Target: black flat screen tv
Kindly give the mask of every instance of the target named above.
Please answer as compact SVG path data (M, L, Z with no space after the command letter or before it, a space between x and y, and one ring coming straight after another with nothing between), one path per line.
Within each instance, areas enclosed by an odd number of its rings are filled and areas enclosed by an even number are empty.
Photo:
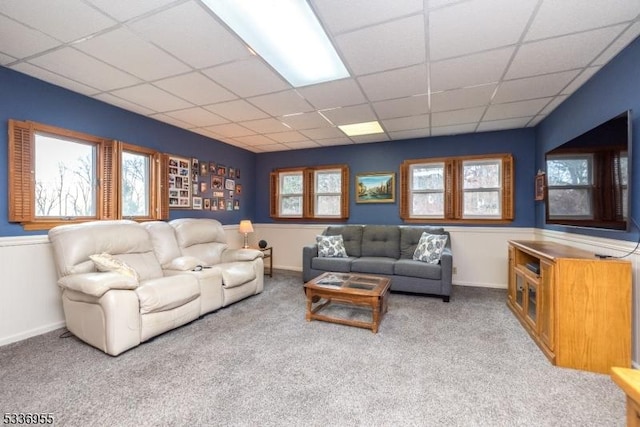
M626 111L575 138L547 152L545 156L547 188L546 195L546 223L578 227L583 227L625 231L629 229L629 211L631 191L631 111Z

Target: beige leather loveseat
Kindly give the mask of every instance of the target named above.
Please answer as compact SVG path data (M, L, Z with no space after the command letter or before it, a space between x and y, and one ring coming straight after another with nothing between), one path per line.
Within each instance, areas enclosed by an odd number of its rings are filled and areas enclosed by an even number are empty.
M262 252L255 250L231 249L223 242L224 230L218 221L190 219L180 221L176 224L154 222L146 226L130 220L100 221L54 227L49 233L59 277L58 284L62 290L63 309L68 330L85 342L111 355L117 355L155 336L194 320L200 316L248 296L261 292L263 288ZM166 234L161 236L152 229L163 229ZM191 238L191 232L199 234L197 239ZM172 238L177 246L171 246Z

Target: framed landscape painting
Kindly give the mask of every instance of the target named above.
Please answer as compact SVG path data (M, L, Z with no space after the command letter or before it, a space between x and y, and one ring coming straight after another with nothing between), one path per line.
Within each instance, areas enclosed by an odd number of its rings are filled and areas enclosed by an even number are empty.
M356 175L355 184L356 203L395 203L395 172L380 172L378 173L366 173Z

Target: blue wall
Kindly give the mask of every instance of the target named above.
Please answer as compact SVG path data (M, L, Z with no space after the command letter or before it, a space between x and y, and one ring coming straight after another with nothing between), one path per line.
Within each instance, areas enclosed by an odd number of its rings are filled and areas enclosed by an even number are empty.
M400 164L407 159L499 153L512 153L515 161L515 183L516 187L515 202L516 209L515 221L508 225L523 227L533 227L535 222L533 184L535 169L533 160L535 152L535 131L531 129L516 130L426 138L408 140L301 150L259 154L256 164L256 173L259 178L257 185L255 221L261 223L273 222L269 215L269 173L276 168L348 163L350 172L350 190L351 198L349 223L398 224L402 222L399 216L398 191ZM367 172L396 172L396 204L356 204L353 196L355 176Z
M612 60L564 102L536 127L536 138L537 142L536 157L537 168L544 169L544 153L629 109L632 109L632 175L630 197L631 217L639 223L640 205L640 181L640 38L638 38ZM631 232L595 230L549 225L545 225L544 204L540 203L536 207L536 227L565 231L623 240L636 240L639 234L637 228L631 227Z
M172 209L169 214L171 219L187 216L194 217L212 217L226 224L236 224L243 218L251 218L255 209L252 184L256 181L255 168L256 154L175 127L89 98L2 67L0 69L0 170L4 171L0 176L0 236L31 234L41 234L46 232L25 232L19 224L8 223L7 168L7 124L9 119L29 120L108 138L121 140L129 143L184 157L195 157L205 161L212 161L241 169L241 178L236 182L243 185L243 194L240 198L240 211L209 211Z

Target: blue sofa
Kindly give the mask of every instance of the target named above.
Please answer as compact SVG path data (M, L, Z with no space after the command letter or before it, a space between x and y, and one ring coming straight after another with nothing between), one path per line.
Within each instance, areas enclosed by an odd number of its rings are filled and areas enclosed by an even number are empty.
M382 276L391 279L391 291L421 294L441 297L444 302L449 302L452 286L453 259L449 233L441 227L392 225L342 225L327 227L322 234L328 236L342 235L348 257L319 257L317 244L303 246L303 281L307 282L325 272L354 272ZM413 260L413 255L423 232L431 234L443 234L449 237L438 264L431 264L420 261Z

